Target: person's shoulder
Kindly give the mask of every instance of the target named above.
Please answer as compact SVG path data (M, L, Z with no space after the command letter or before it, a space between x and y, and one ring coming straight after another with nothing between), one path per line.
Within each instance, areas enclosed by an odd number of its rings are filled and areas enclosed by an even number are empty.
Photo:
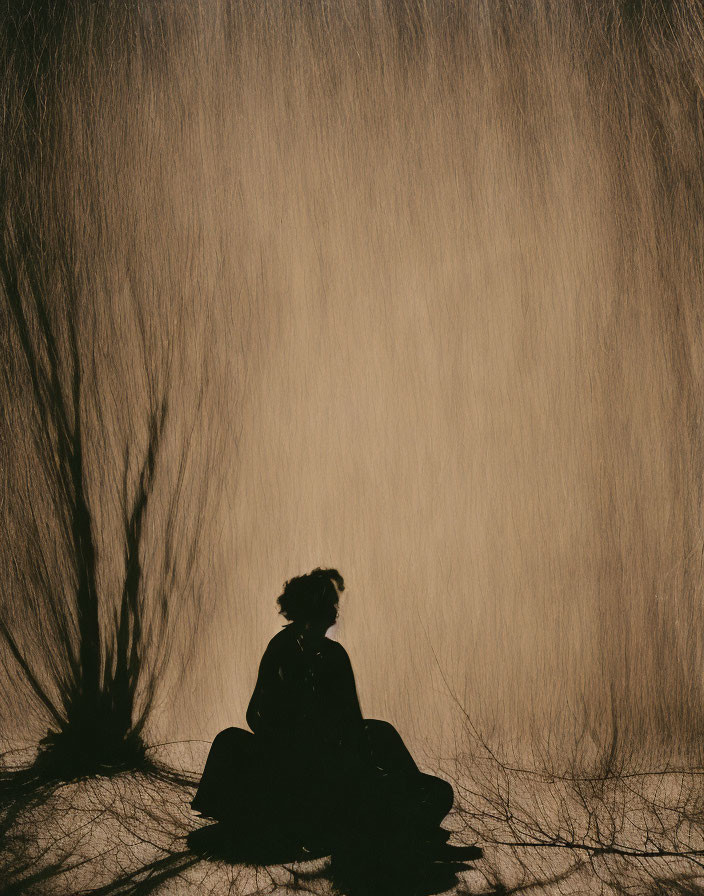
M269 642L269 646L283 644L285 644L292 640L294 636L290 625L286 625L272 637Z
M277 634L272 637L267 646L265 651L265 655L276 655L288 649L292 639L291 632L288 625L280 630Z
M345 649L340 642L326 636L324 636L323 643L328 650L339 652L346 653Z
M349 662L349 657L343 645L339 642L326 637L324 640L324 644L327 651L330 656L340 660Z

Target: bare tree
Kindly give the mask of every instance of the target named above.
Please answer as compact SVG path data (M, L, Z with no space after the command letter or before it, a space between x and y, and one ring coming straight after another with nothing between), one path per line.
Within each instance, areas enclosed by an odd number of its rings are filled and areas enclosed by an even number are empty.
M51 188L41 189L47 162L42 160L42 171L35 184L25 175L26 199L3 170L0 245L0 313L3 324L2 367L4 392L3 439L6 473L3 506L2 565L7 586L0 601L0 635L6 674L22 682L33 707L48 724L39 760L63 777L144 762L144 730L170 647L169 611L177 600L191 598L191 613L197 608L197 561L205 511L218 487L217 472L194 470L198 427L203 425L206 358L188 372L193 388L188 420L173 420L174 371L183 368L176 328L150 315L150 296L140 295L138 283L119 306L122 322L112 325L115 341L129 328L127 368L138 382L139 404L124 409L122 425L110 419L111 412L129 400L109 393L115 383L102 372L96 333L101 313L98 291L92 288L69 221L52 211ZM100 545L118 533L107 529L105 504L116 500L122 546L122 569L117 586L99 572ZM222 426L210 419L207 441L220 455ZM91 458L89 444L122 440L122 447ZM44 196L48 226L40 219L37 198ZM151 526L153 551L147 556L147 524ZM157 574L145 576L146 560ZM109 470L95 470L102 462Z
M479 868L491 893L521 893L549 886L557 892L574 892L585 886L594 892L650 894L664 892L701 893L704 863L704 807L701 784L703 771L699 764L681 764L666 750L659 759L652 744L645 752L620 735L618 717L611 704L610 723L602 732L590 732L587 721L575 714L572 741L557 747L532 735L527 743L511 746L497 742L484 733L450 688L445 674L440 672L461 717L462 745L443 770L456 789L455 832L465 842L479 842L485 849Z

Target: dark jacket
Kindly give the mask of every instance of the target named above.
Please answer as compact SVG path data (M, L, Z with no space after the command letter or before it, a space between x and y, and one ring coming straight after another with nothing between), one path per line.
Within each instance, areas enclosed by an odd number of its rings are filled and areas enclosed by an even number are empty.
M360 750L364 739L364 725L350 660L342 645L325 637L316 648L303 647L292 627L288 625L270 641L261 661L256 685L246 713L247 722L253 732L273 745L277 744L286 751L297 750L307 753L314 760L327 755Z

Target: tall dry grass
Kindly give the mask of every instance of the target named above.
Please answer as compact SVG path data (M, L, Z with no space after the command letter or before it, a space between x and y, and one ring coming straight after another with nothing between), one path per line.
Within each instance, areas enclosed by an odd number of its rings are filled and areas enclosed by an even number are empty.
M188 419L189 371L205 351L214 385L210 420L225 421L231 437L222 510L209 517L199 558L209 608L187 670L165 672L152 737L211 737L224 724L241 722L260 654L277 625L273 602L284 580L317 565L336 565L348 582L338 634L350 651L366 715L390 717L410 740L447 744L459 729L455 698L488 735L508 741L585 736L596 744L611 740L695 744L702 730L702 336L704 19L698 4L510 2L218 2L183 5L166 1L74 15L49 54L27 132L49 115L53 186L63 212L46 225L76 233L86 273L85 303L109 324L86 335L85 345L105 347L97 369L110 385L116 432L122 432L144 385L130 375L134 348L123 311L131 294L147 297L154 332L182 334L182 427ZM121 561L108 497L115 459L96 429L89 484L101 509L99 571L105 583L119 575ZM8 412L5 443L11 453L24 438ZM190 609L177 621L176 644L190 631ZM189 470L190 482L212 474L205 461ZM11 141L6 163L24 177ZM22 608L26 597L15 590L5 597ZM207 458L208 426L197 432Z

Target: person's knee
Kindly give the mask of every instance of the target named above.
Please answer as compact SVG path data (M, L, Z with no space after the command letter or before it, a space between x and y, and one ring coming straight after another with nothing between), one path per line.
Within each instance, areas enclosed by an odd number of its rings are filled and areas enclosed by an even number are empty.
M216 736L213 742L213 745L217 744L220 746L232 741L232 740L236 738L236 733L238 729L234 727L230 727L219 732Z
M387 721L374 719L367 719L364 723L367 733L375 740L388 743L391 742L402 743L402 739L400 735L393 725Z
M215 738L211 749L215 749L218 753L235 751L249 753L254 737L251 733L236 727L230 727L218 733Z
M364 720L364 726L369 730L381 731L388 730L396 731L395 730L392 724L384 720L370 718Z
M404 772L418 772L417 767L401 736L392 724L379 720L368 720L367 737L374 759L379 766Z

